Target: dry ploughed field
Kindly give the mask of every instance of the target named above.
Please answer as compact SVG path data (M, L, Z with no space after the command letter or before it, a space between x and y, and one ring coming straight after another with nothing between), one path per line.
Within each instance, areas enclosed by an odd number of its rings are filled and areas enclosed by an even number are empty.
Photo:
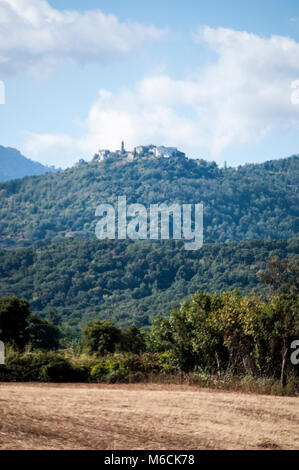
M0 449L100 449L109 450L132 449L185 449L299 449L299 398L279 397L218 391L180 385L137 384L132 385L54 384L15 384L1 383L0 388Z

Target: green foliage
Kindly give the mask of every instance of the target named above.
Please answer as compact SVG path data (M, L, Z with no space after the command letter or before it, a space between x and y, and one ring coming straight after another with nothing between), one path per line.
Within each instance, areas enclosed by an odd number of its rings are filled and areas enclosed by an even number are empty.
M179 369L186 371L200 370L204 373L257 376L262 375L267 376L280 377L282 386L286 383L287 376L299 374L290 362L290 346L293 339L299 338L299 304L298 295L292 294L282 294L274 296L268 301L262 301L260 297L252 295L243 297L237 292L226 292L219 295L212 295L200 292L196 292L190 301L184 301L179 309L175 309L171 311L169 318L165 319L159 317L155 320L147 341L150 350L160 352L167 350L175 359Z
M5 297L0 300L0 337L7 347L11 346L17 350L21 350L28 346L33 350L38 349L51 350L59 348L59 340L61 336L61 332L56 326L34 314L30 313L28 302L23 299L19 299L16 297Z
M240 377L239 385L250 390L261 380L260 388L271 393L286 393L298 384L298 370L289 361L291 341L299 337L298 273L299 238L293 238L297 233L298 181L298 155L288 159L267 162L261 165L246 165L237 169L219 169L216 164L182 158L166 159L143 158L130 163L114 158L58 173L0 183L0 242L2 246L18 249L0 250L0 296L6 296L0 302L0 339L6 343L8 353L6 364L0 367L0 380L79 381L130 382L177 375L180 379L188 377L196 383L210 385L216 378L223 388L231 386L236 374ZM185 251L182 241L159 242L94 239L95 209L100 202L116 202L116 196L127 195L127 202L154 203L204 203L204 246L198 251ZM53 351L71 344L69 351ZM40 315L30 314L28 301L32 310ZM270 299L267 286L271 288Z
M57 355L51 360L46 364L42 365L39 372L39 380L43 382L80 382L86 378L84 371L71 365L66 359Z
M218 296L200 292L196 292L190 301L183 301L180 308L172 310L169 318L173 339L174 348L179 361L180 367L184 370L190 370L199 364L203 364L206 369L213 369L218 359L217 353L223 355L223 347L222 347L219 334L212 329L208 321L212 312L217 311L221 304L221 300Z
M270 302L266 314L261 319L261 323L263 334L263 342L266 343L266 349L268 353L266 356L266 363L268 367L278 370L280 364L280 372L281 386L286 385L287 354L288 354L290 345L292 341L299 338L299 296L294 294L281 294L273 297ZM264 371L269 374L269 369Z
M13 295L25 298L30 304L31 309L49 321L55 322L71 338L72 334L70 328L79 334L81 325L92 320L112 320L121 327L148 325L158 315L166 315L170 309L177 308L182 299L193 294L197 290L206 291L210 293L221 292L238 288L242 294L248 294L251 290L267 293L267 287L258 282L257 272L265 270L267 261L270 255L288 259L288 263L294 263L299 253L298 238L286 240L266 241L249 241L240 243L210 244L206 243L200 250L192 251L185 250L182 242L169 241L161 242L134 242L126 240L104 240L78 239L47 244L39 243L30 248L14 250L0 250L0 296Z
M82 335L82 344L83 350L90 354L94 354L95 353L101 356L106 355L104 354L115 352L116 344L120 342L120 331L115 326L113 322L104 320L102 321L94 321L87 324L83 330Z
M0 381L75 382L91 382L114 383L124 382L128 383L152 381L163 383L183 383L213 388L277 395L298 395L299 387L299 377L290 376L286 386L282 387L279 381L272 376L254 376L250 375L236 376L229 374L219 376L204 370L198 365L193 372L183 373L179 368L176 356L173 350L162 353L146 353L142 355L115 354L95 363L94 360L84 358L78 359L68 357L67 353L59 352L52 352L36 351L29 353L10 352L6 365L0 365Z
M30 314L28 301L21 300L16 297L5 297L0 300L0 339L5 343L13 346L18 349L22 349L28 340L27 327L27 322Z
M250 378L268 377L280 382L270 386L271 393L291 393L299 379L299 371L290 361L290 345L299 335L299 299L294 280L295 271L286 260L270 258L264 270L273 285L273 278L277 292L269 298L253 293L243 296L238 290L216 293L196 291L192 297L183 301L179 308L172 309L168 317L156 316L152 326L140 329L135 325L121 330L112 321L100 320L88 322L82 331L82 351L90 356L80 356L80 345L67 352L44 351L57 348L60 334L59 328L48 321L30 313L28 303L15 297L0 299L0 318L1 336L8 347L7 363L0 367L0 380L79 381L102 381L111 383L147 380L159 374L164 377L173 374L194 374L192 380L208 383L212 376L225 377L224 383L228 385L227 377L248 377L241 384L250 388ZM51 312L52 319L60 323L58 312ZM18 352L27 346L27 353ZM295 246L293 239L290 245Z
M130 373L130 371L126 357L116 356L101 362L94 366L90 372L90 376L92 381L113 383L118 382L123 382L127 381Z
M57 349L59 346L59 340L61 335L59 329L54 325L45 320L41 319L38 315L31 314L29 318L29 322L27 328L28 341L32 349L43 349L48 350Z
M179 371L180 369L179 359L178 358L175 351L173 350L169 350L162 353L159 356L159 367L162 373L174 373Z
M5 365L0 366L0 381L30 381L53 382L83 382L89 379L90 368L86 365L74 364L60 352L38 350L28 353L11 353L7 359Z
M256 165L246 165L235 168L220 169L214 162L181 158L162 159L144 158L129 163L124 160L112 158L100 163L95 163L57 173L50 173L35 177L29 177L0 184L0 225L1 241L3 246L22 246L35 241L60 237L94 237L95 217L95 209L100 202L116 202L117 196L126 194L128 203L141 203L147 206L152 203L204 203L204 239L216 242L230 242L251 239L273 239L293 237L297 231L296 222L298 202L298 156L285 159L272 161Z
M258 274L259 279L265 284L270 285L272 292L281 293L287 293L291 292L297 294L299 293L299 259L281 259L277 256L272 256L268 262L267 269L259 271Z
M136 325L132 325L125 329L121 330L120 346L120 350L126 352L137 354L144 352L146 347L144 335Z
M167 351L173 347L173 339L171 326L168 318L163 317L161 316L157 316L154 321L150 331L146 338L147 348L149 351L154 352Z
M110 356L102 360L92 367L90 374L91 381L112 383L119 382L131 382L142 380L147 380L151 375L164 374L173 374L179 371L179 367L178 362L174 352L170 350L163 353L144 353L140 355L124 353L118 353Z
M60 313L56 310L58 309L53 308L48 311L47 316L50 323L57 327L62 324L61 323L62 319Z
M113 383L152 380L160 380L175 377L180 381L187 377L193 382L203 386L236 387L249 391L259 390L268 393L294 394L298 388L299 370L290 361L290 345L299 335L299 296L292 293L275 295L266 301L255 295L241 296L237 291L218 294L210 294L197 291L189 301L183 301L179 309L173 309L168 318L157 316L151 329L140 331L135 325L121 332L111 321L96 321L88 323L83 331L82 340L83 352L90 355L81 354L78 348L60 352L35 350L21 354L9 349L5 366L0 366L0 380L73 382L84 381Z

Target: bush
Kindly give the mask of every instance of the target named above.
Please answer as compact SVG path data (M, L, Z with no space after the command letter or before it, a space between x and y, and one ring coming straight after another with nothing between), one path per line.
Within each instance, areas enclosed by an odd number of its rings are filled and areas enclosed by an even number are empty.
M74 370L67 360L62 358L58 358L52 361L45 365L40 368L40 372L39 377L42 382L70 382L74 381L75 375Z
M106 360L100 362L92 368L90 374L91 381L112 383L128 381L131 368L130 370L130 364L134 366L134 361L131 357L127 357L119 355L114 355L116 356L112 356Z
M5 365L0 366L0 381L25 381L60 382L85 382L89 380L90 372L88 365L78 364L73 364L60 353L54 352L36 351L33 353L25 353L21 354L15 353L11 353L8 358Z
M104 320L102 321L93 321L88 323L83 330L82 335L82 346L85 351L90 354L96 353L101 356L115 351L116 345L120 340L120 330L110 321Z
M178 371L179 369L179 363L174 350L169 350L165 352L160 354L158 361L161 371L168 373L173 373Z

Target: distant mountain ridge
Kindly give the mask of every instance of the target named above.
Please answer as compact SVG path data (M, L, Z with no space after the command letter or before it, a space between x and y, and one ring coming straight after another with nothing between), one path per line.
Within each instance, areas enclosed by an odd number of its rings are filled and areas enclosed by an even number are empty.
M0 146L0 181L8 181L13 179L22 178L26 176L34 176L43 174L50 171L55 171L55 168L42 165L41 163L34 161L24 156L16 149L10 147L6 147Z

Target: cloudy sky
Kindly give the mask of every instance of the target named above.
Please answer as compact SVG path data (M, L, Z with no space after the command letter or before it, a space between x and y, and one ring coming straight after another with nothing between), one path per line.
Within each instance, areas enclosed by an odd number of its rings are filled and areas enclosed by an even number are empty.
M5 104L0 104L0 144L18 148L27 156L42 163L62 167L70 166L80 158L90 159L99 148L118 149L123 139L128 150L139 144L151 144L177 146L189 156L203 158L234 166L248 162L260 162L299 153L299 0L153 0L145 2L138 0L0 0L0 85L5 84Z

